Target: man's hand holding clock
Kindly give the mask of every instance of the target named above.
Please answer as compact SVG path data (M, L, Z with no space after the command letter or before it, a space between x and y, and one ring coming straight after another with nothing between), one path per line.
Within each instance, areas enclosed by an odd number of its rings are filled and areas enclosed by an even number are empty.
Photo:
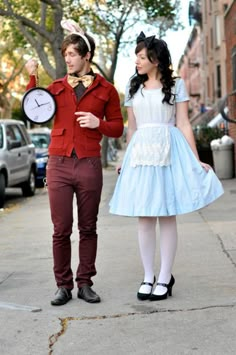
M32 58L25 64L25 67L29 75L36 75L37 77L38 61L36 59Z
M28 120L34 123L39 124L45 123L53 118L56 110L56 103L51 93L45 89L40 87L36 87L28 90L24 95L22 101L22 108L25 115ZM27 62L25 66L30 76L31 75L36 75L36 84L37 82L37 74L38 64L37 60L32 58Z

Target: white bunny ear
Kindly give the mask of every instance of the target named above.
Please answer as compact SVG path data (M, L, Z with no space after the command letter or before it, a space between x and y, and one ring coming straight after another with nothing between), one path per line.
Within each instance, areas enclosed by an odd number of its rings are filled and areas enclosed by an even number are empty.
M80 27L75 21L71 19L66 19L68 20L61 20L61 27L66 30L71 34L76 34L83 38L86 43L89 50L90 52L91 50L91 46L87 38L84 33L84 32Z
M82 34L84 34L84 32L80 27L75 21L71 19L66 19L68 20L62 20L61 23L62 28L63 28L71 33L74 32L78 32Z
M69 20L72 27L74 27L75 31L80 33L84 35L84 31L82 30L78 24L79 23L77 23L73 20Z

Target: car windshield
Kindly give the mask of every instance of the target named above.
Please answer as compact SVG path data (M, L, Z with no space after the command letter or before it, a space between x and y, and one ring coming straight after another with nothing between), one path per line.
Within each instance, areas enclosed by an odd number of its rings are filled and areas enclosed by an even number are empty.
M37 148L48 148L50 141L50 136L46 134L36 133L30 134L30 135L32 142L35 146Z

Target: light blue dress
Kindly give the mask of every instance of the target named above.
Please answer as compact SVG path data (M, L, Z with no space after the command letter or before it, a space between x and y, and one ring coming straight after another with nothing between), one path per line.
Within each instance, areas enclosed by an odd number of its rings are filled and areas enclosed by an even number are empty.
M125 106L132 106L136 120L137 130L133 135L125 153L121 169L110 204L110 213L119 215L136 217L147 216L172 216L191 212L207 206L223 194L222 185L212 169L206 172L199 163L181 131L175 125L175 105L163 104L162 100L164 96L161 89L146 89L141 86L132 99L128 99L128 87L126 93ZM189 100L184 81L178 78L173 89L176 95L175 99L176 103Z

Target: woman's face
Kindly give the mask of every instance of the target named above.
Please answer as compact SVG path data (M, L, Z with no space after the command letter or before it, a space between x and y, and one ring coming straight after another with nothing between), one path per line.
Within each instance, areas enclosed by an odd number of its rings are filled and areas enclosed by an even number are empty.
M136 62L135 60L136 67L138 74L142 75L146 74L149 75L153 72L156 73L157 69L157 62L154 63L150 62L150 61L147 56L147 52L146 48L144 48L139 52L137 53L136 58Z

